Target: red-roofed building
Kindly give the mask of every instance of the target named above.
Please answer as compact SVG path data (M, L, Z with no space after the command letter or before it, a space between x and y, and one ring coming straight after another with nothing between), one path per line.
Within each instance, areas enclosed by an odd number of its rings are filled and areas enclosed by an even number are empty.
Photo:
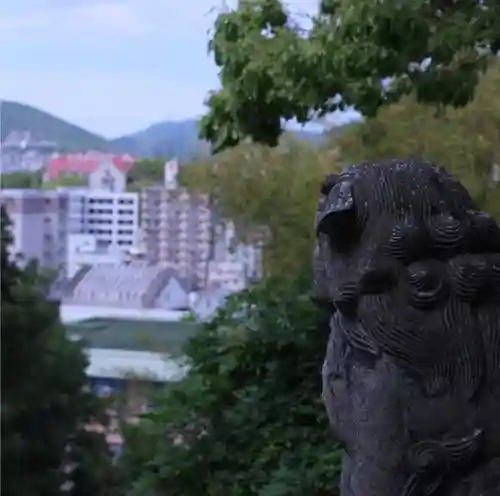
M114 155L90 151L85 153L57 155L53 156L48 162L45 173L44 179L49 181L58 179L61 174L73 174L85 176L99 169L102 163L107 163L112 162L119 171L125 174L129 172L133 165L136 159L128 154L120 155Z

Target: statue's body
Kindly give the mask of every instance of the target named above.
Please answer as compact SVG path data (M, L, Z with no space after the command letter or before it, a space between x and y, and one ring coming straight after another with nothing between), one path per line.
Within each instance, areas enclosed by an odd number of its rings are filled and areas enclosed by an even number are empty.
M339 176L328 176L323 186L316 221L318 237L315 258L317 300L332 307L331 330L323 371L323 396L333 428L346 449L342 480L341 496L500 496L500 230L493 218L478 210L466 190L443 169L428 163L394 161L380 164L366 164L350 167Z

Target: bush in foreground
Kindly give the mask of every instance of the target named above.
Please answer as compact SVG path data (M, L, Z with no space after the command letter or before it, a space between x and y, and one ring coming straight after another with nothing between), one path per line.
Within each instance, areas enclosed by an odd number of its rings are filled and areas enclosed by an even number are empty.
M224 309L189 342L186 351L193 367L184 380L165 391L156 401L156 411L143 418L139 425L128 429L124 467L133 479L133 495L157 495L186 496L213 495L242 496L249 495L270 496L335 495L340 461L340 454L331 435L321 399L320 371L329 326L324 316L314 308L307 295L310 277L303 277L285 289L273 281L268 281L261 286L233 297Z

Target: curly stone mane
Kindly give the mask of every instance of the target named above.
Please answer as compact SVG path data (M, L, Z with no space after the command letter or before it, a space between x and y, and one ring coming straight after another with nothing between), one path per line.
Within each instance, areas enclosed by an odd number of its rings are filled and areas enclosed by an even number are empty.
M420 386L424 397L459 396L468 404L488 403L492 394L497 399L490 401L498 407L500 376L500 228L492 217L478 209L466 189L443 168L421 161L391 161L386 163L353 165L338 176L328 176L321 188L322 195L316 215L317 245L314 257L316 301L328 304L342 316L341 332L353 348L374 357L385 354L393 358ZM422 488L422 464L437 463L446 454L446 464L475 457L482 442L483 425L478 425L465 437L447 442L428 441L414 445L408 460L414 471L403 494L433 494L442 486L434 478L428 487ZM476 417L481 424L487 414ZM497 441L491 455L497 456Z
M428 394L434 394L455 386L472 398L486 382L500 377L500 230L494 219L477 208L467 191L445 170L428 163L394 162L383 164L363 164L350 168L333 181L330 176L322 188L326 198L318 207L317 224L319 246L327 244L328 260L323 259L331 286L330 293L334 306L345 315L356 315L364 330L347 336L354 346L375 354L382 352L392 355L423 380ZM390 311L396 308L404 310L399 312Z

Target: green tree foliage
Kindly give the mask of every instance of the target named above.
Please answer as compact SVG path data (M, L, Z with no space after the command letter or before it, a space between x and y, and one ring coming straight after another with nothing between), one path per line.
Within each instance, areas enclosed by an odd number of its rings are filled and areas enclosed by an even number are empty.
M86 177L75 174L60 174L56 180L42 182L41 187L43 189L55 189L59 187L87 187L88 181Z
M500 165L500 64L495 64L482 78L478 86L475 99L463 109L447 109L444 113L436 115L432 108L418 104L414 96L405 97L401 102L383 109L376 117L351 127L341 137L335 136L329 146L338 148L341 155L347 162L374 161L385 158L418 156L435 162L446 167L458 176L483 208L500 219L500 184L492 182L492 168L494 164Z
M88 440L97 436L84 428L92 421L104 421L103 406L95 396L86 390L86 358L80 346L67 340L64 328L60 323L58 306L46 299L48 281L44 280L33 263L22 270L9 260L8 252L11 241L8 219L2 207L1 269L2 279L1 310L2 345L1 355L2 493L6 496L55 496L62 493L71 496L114 496L118 482L105 443L90 445ZM74 484L69 491L62 491L62 485L68 482ZM64 473L66 468L75 470Z
M321 398L320 369L328 332L327 319L313 308L307 295L310 274L285 287L272 281L232 298L223 310L188 343L186 353L193 366L186 379L168 389L156 402L156 411L146 416L138 426L129 428L123 466L135 481L130 495L213 496L325 496L338 494L336 484L339 471L339 453L332 438Z
M294 277L298 268L309 260L314 236L312 219L313 219L321 181L339 162L336 152L320 151L288 136L280 147L274 149L264 146L244 144L216 155L212 161L185 165L181 170L180 181L191 190L209 194L223 217L233 219L240 237L253 242L260 241L264 242L264 270L266 275Z
M138 191L143 188L154 185L163 184L164 178L164 168L165 160L160 158L156 159L142 159L137 161L127 175L127 189L134 191Z
M2 189L30 189L39 188L42 182L41 173L25 172L12 172L14 173L1 174L0 179L0 184Z
M49 181L43 181L41 172L16 172L14 173L2 174L0 179L1 189L55 189L59 187L83 187L87 186L87 178L74 174L61 174L58 179Z
M353 106L365 116L374 116L381 106L399 101L404 96L414 92L418 101L438 105L462 107L471 101L481 72L487 67L492 52L500 50L500 3L496 0L473 1L421 0L375 2L371 0L322 0L319 15L311 19L312 27L306 31L297 24L279 0L240 1L238 10L218 15L210 46L215 62L220 69L221 90L210 94L208 101L210 112L201 121L201 137L210 141L216 150L233 146L247 137L275 146L281 131L281 121L294 118L303 123L316 116ZM382 91L381 81L390 77L393 81Z

